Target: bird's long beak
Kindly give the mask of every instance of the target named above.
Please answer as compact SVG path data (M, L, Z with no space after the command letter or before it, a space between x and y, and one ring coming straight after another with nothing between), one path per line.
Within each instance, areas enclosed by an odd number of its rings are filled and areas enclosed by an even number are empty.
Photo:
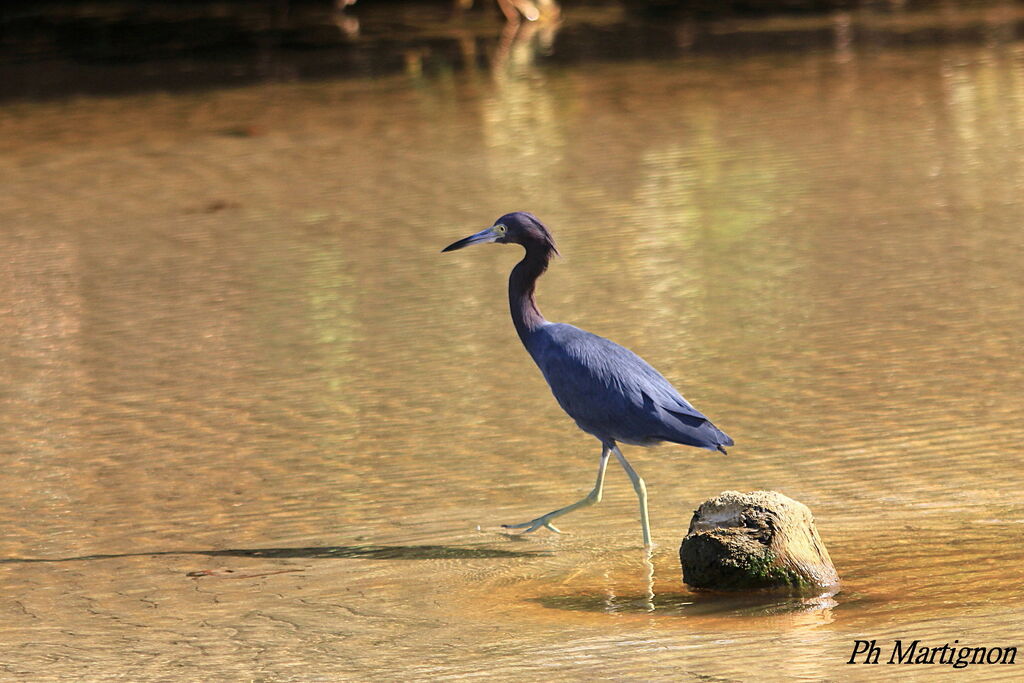
M493 242L497 240L499 236L492 227L486 229L450 244L442 250L442 253L456 250L473 245Z

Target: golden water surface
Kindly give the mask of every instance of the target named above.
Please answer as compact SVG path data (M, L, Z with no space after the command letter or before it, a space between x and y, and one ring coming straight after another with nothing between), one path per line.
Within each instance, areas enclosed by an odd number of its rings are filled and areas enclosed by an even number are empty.
M166 680L654 679L690 680L931 678L950 666L846 666L856 638L1024 647L1024 348L1024 43L996 32L992 41L682 54L659 60L548 61L514 47L496 66L295 83L271 82L229 89L8 101L0 114L0 678ZM737 442L728 457L678 446L624 450L648 482L654 538L653 575L642 554L634 493L620 469L610 468L604 503L562 519L563 534L508 535L500 528L574 501L591 487L600 447L563 415L516 337L506 310L505 279L520 250L493 245L442 255L440 248L516 208L533 211L552 228L563 255L539 284L544 315L610 337L645 356ZM821 600L729 599L690 592L681 582L677 551L695 506L727 489L780 491L809 505L843 580L841 593ZM1023 654L1015 667L971 666L964 677L1024 678Z

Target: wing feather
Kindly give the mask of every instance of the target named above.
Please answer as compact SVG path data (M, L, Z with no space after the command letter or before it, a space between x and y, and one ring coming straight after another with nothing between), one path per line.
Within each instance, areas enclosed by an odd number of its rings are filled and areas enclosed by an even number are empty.
M712 449L731 444L731 440L696 409L653 367L633 352L606 339L567 324L550 324L533 333L527 347L542 372L559 404L584 430L600 438L642 444L666 440Z

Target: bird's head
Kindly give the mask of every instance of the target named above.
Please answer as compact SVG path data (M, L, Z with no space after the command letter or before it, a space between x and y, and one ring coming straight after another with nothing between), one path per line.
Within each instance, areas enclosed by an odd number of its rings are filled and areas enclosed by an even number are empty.
M520 244L529 250L539 247L549 252L558 253L555 243L548 229L532 214L525 212L514 212L505 215L498 219L491 227L457 241L444 248L442 252L452 251L476 244L491 243L509 243Z

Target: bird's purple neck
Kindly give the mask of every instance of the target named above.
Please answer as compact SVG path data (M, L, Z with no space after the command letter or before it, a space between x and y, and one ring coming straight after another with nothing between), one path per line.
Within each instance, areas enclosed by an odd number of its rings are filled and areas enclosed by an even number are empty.
M535 296L536 281L546 270L554 249L548 244L530 243L525 245L526 255L512 270L509 280L509 298L511 315L519 337L525 346L529 334L547 322L537 307Z

